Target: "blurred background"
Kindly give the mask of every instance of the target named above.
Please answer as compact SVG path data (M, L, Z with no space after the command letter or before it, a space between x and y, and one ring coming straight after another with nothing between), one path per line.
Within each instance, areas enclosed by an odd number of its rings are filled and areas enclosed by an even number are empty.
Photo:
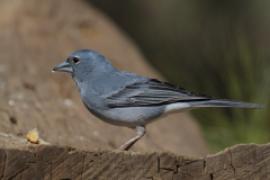
M254 0L204 0L133 0L87 0L103 11L121 27L134 41L152 65L162 73L168 81L192 91L209 95L215 97L235 99L269 105L270 97L270 54L269 50L270 20L270 2L265 0L258 1ZM212 152L237 143L264 143L270 141L270 111L266 109L260 110L218 109L198 110L192 111L202 128L203 133Z

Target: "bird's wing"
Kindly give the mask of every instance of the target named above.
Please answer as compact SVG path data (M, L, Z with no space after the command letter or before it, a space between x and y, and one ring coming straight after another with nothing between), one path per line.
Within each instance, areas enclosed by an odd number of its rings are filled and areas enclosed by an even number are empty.
M106 99L106 103L110 108L125 107L153 106L165 105L177 102L182 102L203 101L211 99L209 98L195 95L181 88L178 88L166 82L162 82L154 79L147 79L147 80L136 82L130 83L132 84L127 85L120 90L112 94L105 98Z

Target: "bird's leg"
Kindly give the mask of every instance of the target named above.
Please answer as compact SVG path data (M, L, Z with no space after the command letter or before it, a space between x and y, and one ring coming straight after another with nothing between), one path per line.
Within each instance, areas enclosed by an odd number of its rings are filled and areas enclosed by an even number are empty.
M144 136L145 132L145 127L141 126L137 126L136 129L136 131L137 135L126 142L122 145L120 146L119 150L123 150L128 151L138 140Z

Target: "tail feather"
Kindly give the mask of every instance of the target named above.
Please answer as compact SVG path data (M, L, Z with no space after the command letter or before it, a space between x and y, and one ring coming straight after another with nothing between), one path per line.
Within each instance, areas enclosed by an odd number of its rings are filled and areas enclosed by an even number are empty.
M259 104L243 102L239 101L235 101L223 99L209 99L211 100L199 101L190 102L191 107L197 108L204 107L216 107L233 108L264 108L264 106Z

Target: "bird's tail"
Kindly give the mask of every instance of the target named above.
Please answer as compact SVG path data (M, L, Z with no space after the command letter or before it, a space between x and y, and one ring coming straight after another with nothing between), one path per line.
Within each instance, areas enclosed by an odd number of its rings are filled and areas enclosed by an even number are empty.
M245 102L237 101L222 99L209 99L211 100L199 101L190 102L191 107L195 108L206 107L216 107L233 108L264 108L264 105L257 104L253 103L249 103Z

